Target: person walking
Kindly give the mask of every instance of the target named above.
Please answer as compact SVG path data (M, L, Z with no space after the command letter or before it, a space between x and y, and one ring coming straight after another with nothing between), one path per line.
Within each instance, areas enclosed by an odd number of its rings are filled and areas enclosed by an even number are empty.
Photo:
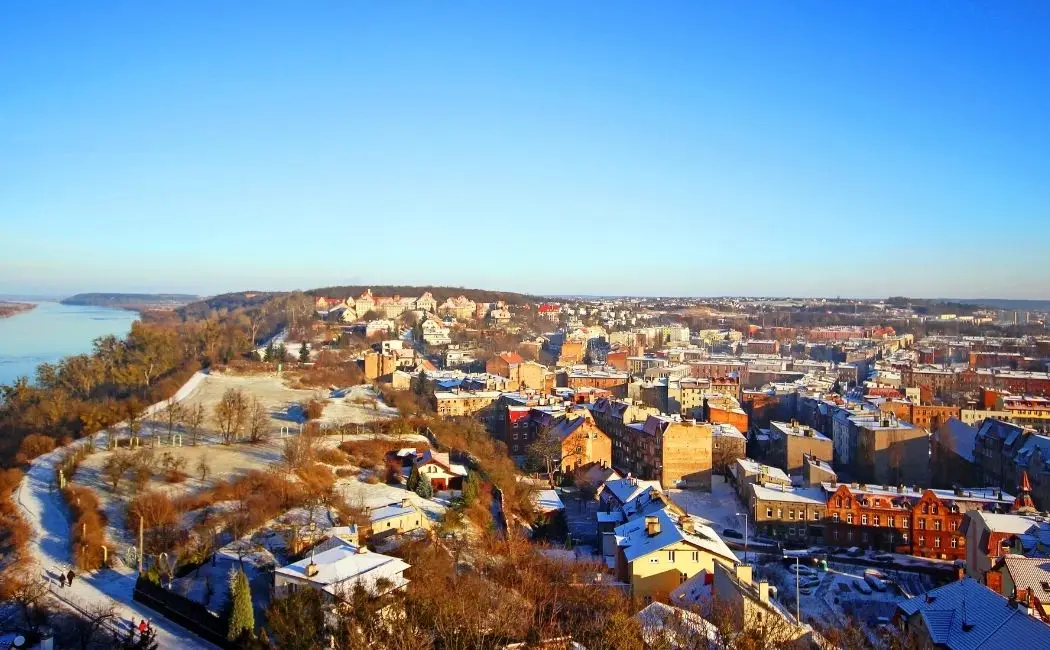
M71 588L73 580L74 579L75 575L75 574L72 568L71 568L66 575L67 581Z
M60 572L59 577L60 587L65 588L66 576L65 574Z
M145 620L146 619L141 619L138 628L140 635L145 633L148 628L147 624Z

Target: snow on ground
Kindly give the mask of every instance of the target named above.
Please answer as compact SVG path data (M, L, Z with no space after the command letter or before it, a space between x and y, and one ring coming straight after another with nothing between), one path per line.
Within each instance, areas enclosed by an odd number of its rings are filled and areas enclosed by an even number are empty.
M732 485L726 482L724 477L716 475L712 478L712 492L692 490L672 489L666 491L672 501L690 514L705 520L719 535L727 528L733 529L744 535L745 516L737 513L747 512L746 506L740 502ZM753 534L753 530L748 533Z
M61 588L55 583L59 571L67 571L72 563L69 543L70 523L67 510L61 495L52 485L56 465L66 452L65 448L61 448L34 460L17 493L17 500L34 532L34 536L29 549L42 574L48 577L53 594L68 606L83 610L93 604L115 602L120 621L151 619L157 632L158 647L164 649L208 649L216 647L133 600L132 595L136 578L134 570L117 565L112 569L104 569L91 574L79 574L71 587Z

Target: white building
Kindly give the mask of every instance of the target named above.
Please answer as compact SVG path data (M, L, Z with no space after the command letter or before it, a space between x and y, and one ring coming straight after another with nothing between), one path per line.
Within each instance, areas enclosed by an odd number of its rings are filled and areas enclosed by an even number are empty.
M276 569L274 573L274 583L275 595L279 597L298 587L307 587L322 591L331 597L339 599L359 585L373 595L381 595L392 590L402 589L409 583L402 573L411 566L397 558L371 552L363 546L354 546L339 538L339 543L332 543L330 548L298 562Z

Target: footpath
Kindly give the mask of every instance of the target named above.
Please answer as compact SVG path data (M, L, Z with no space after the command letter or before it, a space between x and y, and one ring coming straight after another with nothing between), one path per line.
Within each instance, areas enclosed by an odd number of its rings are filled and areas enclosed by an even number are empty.
M75 610L88 613L95 605L114 605L118 617L109 628L113 631L124 631L132 624L137 625L143 619L150 621L157 634L158 647L162 649L213 650L215 646L132 599L137 575L135 570L122 565L118 558L110 557L111 568L85 574L77 573L71 586L61 587L58 581L59 572L68 572L72 565L72 553L69 540L71 524L67 507L60 492L54 484L55 466L70 448L87 443L86 438L34 459L17 492L17 501L34 533L29 550L42 576L48 580L52 594L59 600ZM196 373L176 395L179 400L189 394L201 381L203 373Z

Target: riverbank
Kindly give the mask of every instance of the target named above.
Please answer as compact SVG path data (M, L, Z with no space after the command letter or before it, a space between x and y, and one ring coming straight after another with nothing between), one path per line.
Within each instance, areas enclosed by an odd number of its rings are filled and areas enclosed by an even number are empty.
M0 318L6 318L33 310L37 305L33 303L14 302L0 301Z

